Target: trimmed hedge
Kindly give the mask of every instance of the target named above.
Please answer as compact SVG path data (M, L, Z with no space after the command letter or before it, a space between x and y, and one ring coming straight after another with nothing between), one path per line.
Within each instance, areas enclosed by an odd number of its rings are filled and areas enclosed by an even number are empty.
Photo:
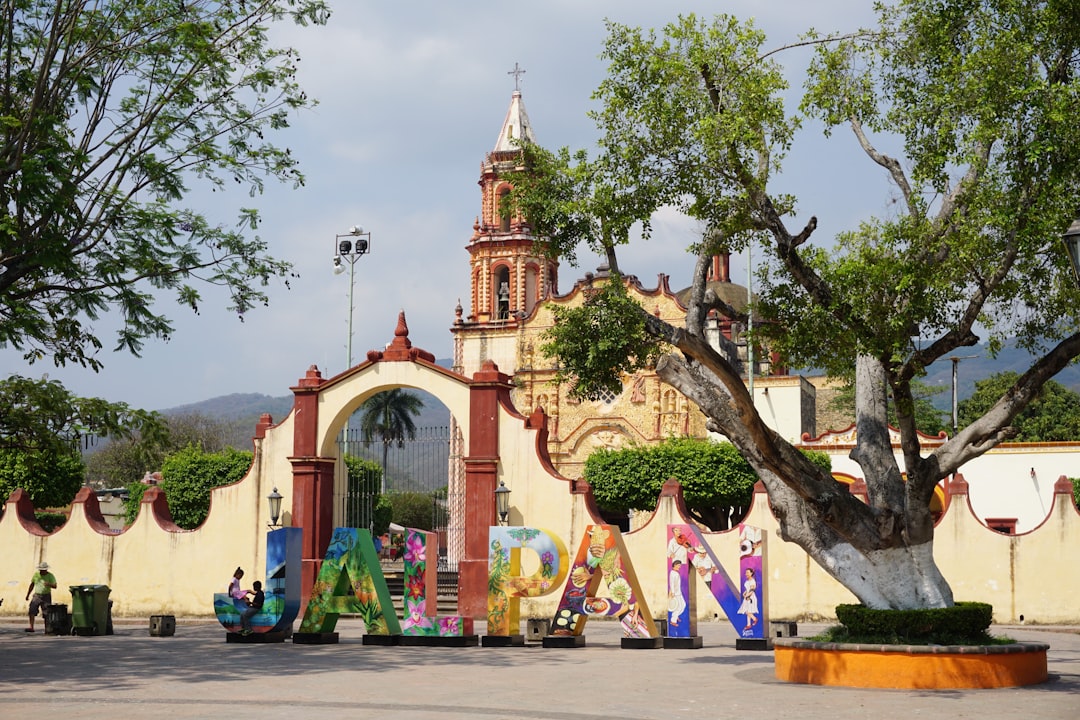
M970 639L984 636L992 621L992 605L979 602L957 602L953 607L943 608L904 610L885 610L868 608L862 605L848 604L836 606L837 618L851 636L867 636L895 638L899 641L933 640L940 643L953 639Z

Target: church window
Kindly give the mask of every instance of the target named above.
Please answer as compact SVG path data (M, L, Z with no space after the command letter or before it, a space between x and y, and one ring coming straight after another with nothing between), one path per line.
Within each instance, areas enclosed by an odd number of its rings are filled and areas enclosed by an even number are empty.
M500 232L509 232L511 228L511 221L510 212L504 207L504 202L510 193L510 188L505 186L499 190L496 210L499 220L499 226Z
M525 289L525 307L524 309L526 313L531 313L536 303L539 294L538 281L538 268L535 264L531 264L526 268Z
M602 403L606 405L613 405L618 398L618 393L608 388L603 388L603 389L596 391L590 399L595 402Z

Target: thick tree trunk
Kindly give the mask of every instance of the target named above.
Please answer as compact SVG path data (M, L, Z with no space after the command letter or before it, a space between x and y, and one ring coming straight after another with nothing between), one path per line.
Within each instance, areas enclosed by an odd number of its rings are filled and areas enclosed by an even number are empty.
M686 356L668 355L658 363L657 374L697 404L706 415L710 429L725 435L737 447L765 483L773 513L778 519L782 538L800 545L822 568L852 592L860 602L870 607L904 609L947 606L953 603L952 592L933 559L932 529L928 511L906 488L892 451L886 419L882 376L868 364L864 370L871 386L865 391L875 397L863 414L859 434L866 433L868 439L853 454L864 470L871 496L868 504L851 495L848 488L817 467L762 422L740 378L724 360L696 338L678 335L672 337Z

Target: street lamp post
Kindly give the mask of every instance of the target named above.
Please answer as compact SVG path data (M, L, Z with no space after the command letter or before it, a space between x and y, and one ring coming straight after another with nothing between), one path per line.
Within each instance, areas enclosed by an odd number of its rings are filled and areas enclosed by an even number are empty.
M511 491L506 485L504 481L500 480L500 484L495 491L496 508L498 516L498 524L504 526L508 524L509 506L509 498Z
M353 329L355 264L360 257L370 252L371 231L365 232L361 227L352 226L347 233L335 235L335 242L333 266L335 274L342 274L345 269L344 262L349 264L348 326L347 347L347 368L352 368L352 351Z
M283 497L278 491L277 487L274 487L271 494L267 496L271 520L268 527L275 528L279 527L279 519L281 516L281 508Z

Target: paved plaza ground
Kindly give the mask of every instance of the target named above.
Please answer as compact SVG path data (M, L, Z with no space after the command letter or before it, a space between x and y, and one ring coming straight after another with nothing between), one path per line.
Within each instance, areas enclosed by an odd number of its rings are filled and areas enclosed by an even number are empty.
M25 633L18 618L0 618L0 718L252 718L367 717L389 720L533 719L538 720L778 718L845 720L849 718L1080 718L1080 628L993 628L1018 640L1049 642L1049 682L1018 689L941 691L862 690L785 684L774 679L772 652L736 651L731 627L714 623L700 626L706 647L698 650L621 650L617 624L593 621L586 627L587 647L578 649L545 649L534 643L522 648L466 648L378 647L361 645L362 622L351 619L339 621L339 645L226 644L223 630L214 622L179 619L173 637L149 637L148 621L116 620L114 635L97 637L51 636ZM808 635L818 627L800 626L800 635Z

